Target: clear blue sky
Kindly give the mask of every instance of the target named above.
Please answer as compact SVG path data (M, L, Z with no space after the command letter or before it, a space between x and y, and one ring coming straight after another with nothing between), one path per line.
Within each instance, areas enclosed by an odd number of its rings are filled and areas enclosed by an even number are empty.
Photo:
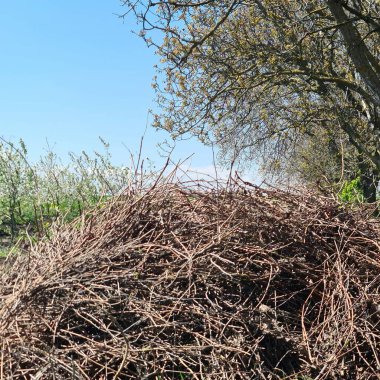
M133 151L138 150L139 141L145 129L148 110L155 107L151 83L154 72L153 66L158 58L131 30L137 28L132 17L124 22L116 16L125 10L118 0L91 1L87 0L20 0L2 2L0 17L0 135L14 141L23 138L29 149L30 157L34 160L42 153L47 141L61 157L69 151L95 150L100 148L98 135L110 142L115 164L128 163L128 153L123 143ZM212 165L212 151L193 140L180 144L174 156L176 160L194 153L191 166L200 167ZM166 133L149 128L145 140L144 154L159 163L156 144L168 137Z

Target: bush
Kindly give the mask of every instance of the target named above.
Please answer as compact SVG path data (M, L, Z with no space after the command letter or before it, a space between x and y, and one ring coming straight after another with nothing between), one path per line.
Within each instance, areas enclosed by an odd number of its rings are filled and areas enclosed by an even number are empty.
M353 204L362 203L364 202L364 197L360 181L360 177L358 177L350 181L345 181L342 188L338 194L338 197L341 202Z

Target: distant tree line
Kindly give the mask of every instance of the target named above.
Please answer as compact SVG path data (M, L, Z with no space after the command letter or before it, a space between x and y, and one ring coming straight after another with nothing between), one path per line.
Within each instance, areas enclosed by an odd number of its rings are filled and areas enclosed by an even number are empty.
M59 218L65 221L70 221L80 215L84 210L94 206L100 202L118 194L127 187L131 178L131 173L128 168L115 166L112 162L108 144L102 140L104 149L101 153L95 152L92 156L83 151L80 155L70 154L69 159L64 162L53 152L49 151L36 162L29 162L27 148L22 140L17 144L6 142L0 143L0 234L13 241L27 230L33 235L44 235L48 230L51 223Z

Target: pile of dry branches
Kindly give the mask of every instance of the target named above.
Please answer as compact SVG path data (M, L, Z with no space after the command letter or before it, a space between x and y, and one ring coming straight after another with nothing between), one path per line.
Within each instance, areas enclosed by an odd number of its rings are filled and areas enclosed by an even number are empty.
M12 264L4 267L1 274L0 305L0 379L269 379L377 379L380 372L380 295L380 265L379 232L376 225L357 213L347 212L333 202L326 199L274 190L262 190L239 182L227 188L176 185L166 183L143 190L129 190L117 200L77 221L68 228L58 230L49 241L35 245L27 255L19 255Z

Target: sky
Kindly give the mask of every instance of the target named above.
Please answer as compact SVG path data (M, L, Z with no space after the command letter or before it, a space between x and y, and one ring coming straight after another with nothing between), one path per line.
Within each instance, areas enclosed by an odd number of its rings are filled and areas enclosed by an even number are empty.
M118 0L91 1L87 0L20 0L2 2L0 19L0 136L14 142L22 138L26 143L31 161L44 154L48 145L63 159L69 151L75 152L101 150L100 136L109 143L115 165L126 165L129 161L129 150L137 153L141 139L145 131L143 155L159 166L163 162L156 145L171 137L166 133L149 127L152 118L148 116L148 109L157 110L151 85L155 73L153 67L158 58L152 49L148 49L142 40L130 31L139 29L132 17L123 20L117 16L126 10ZM177 161L191 156L190 167L212 171L213 161L213 151L193 139L177 144L172 158Z

